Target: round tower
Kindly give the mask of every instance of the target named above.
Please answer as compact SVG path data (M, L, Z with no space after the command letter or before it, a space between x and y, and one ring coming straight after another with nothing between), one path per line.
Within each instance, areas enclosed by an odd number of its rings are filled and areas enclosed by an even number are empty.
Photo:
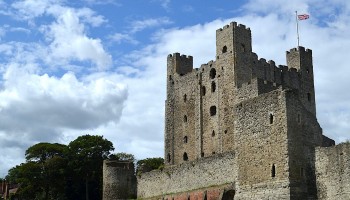
M103 200L127 199L136 198L136 180L134 164L132 161L104 160L103 165Z

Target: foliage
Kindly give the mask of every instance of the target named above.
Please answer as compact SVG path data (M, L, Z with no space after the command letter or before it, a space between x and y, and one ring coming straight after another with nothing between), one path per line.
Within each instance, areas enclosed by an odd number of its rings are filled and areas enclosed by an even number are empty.
M48 159L50 159L56 156L57 157L64 157L64 155L67 150L67 146L62 144L54 143L55 144L47 143L38 143L28 148L25 153L26 159L28 161L37 161L41 163L45 162Z
M134 163L135 159L135 158L133 154L129 154L124 152L119 152L121 153L118 153L110 155L109 159L112 160L128 161L133 161Z
M109 141L101 136L93 135L95 136L87 135L83 135L74 140L75 141L70 142L68 146L70 158L69 167L71 169L70 173L72 177L77 175L79 176L72 180L78 183L85 183L85 195L87 200L91 197L91 199L102 199L102 172L103 160L107 159L111 153L114 149L112 142ZM84 187L80 184L80 188Z
M150 171L156 169L162 169L164 166L164 159L159 157L157 158L148 158L141 160L140 159L137 163L137 170L136 170L138 175L139 175L143 172Z
M68 146L56 143L38 143L28 148L25 153L26 162L10 169L6 178L10 183L16 183L20 184L20 189L18 190L19 198L25 200L37 199L48 200L83 200L96 199L102 199L102 170L103 160L108 158L111 152L114 148L112 143L101 136L84 135L69 143Z

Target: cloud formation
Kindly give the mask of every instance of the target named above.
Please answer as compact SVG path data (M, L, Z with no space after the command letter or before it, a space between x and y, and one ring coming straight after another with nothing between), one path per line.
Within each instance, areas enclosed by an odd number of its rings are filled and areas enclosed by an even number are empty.
M350 112L349 93L345 92L350 84L347 75L349 71L346 60L350 46L349 31L350 23L350 3L343 1L325 1L308 0L282 3L278 0L250 0L241 9L241 14L232 18L221 18L183 26L175 24L176 20L166 16L149 17L144 20L132 21L122 29L111 29L110 25L113 19L101 15L91 8L68 7L63 1L44 1L27 0L14 2L11 8L0 0L0 13L28 23L31 36L38 33L39 39L32 41L5 41L0 44L0 151L7 155L0 162L0 176L6 174L7 169L23 161L24 152L27 147L38 142L58 142L67 143L82 134L101 134L114 143L117 151L132 153L138 158L163 156L164 107L167 55L176 52L194 56L194 67L215 59L215 30L233 21L247 25L252 30L253 50L260 57L273 60L278 64L286 64L285 51L296 46L295 19L295 10L310 14L310 19L300 22L301 45L313 50L317 107L317 116L325 134L339 142L349 139L350 125ZM139 37L144 31L152 32L152 43L144 43ZM114 53L131 46L121 46L130 43L133 48L124 55L117 57ZM0 29L0 40L5 37L9 29ZM95 35L94 30L105 29L105 35ZM170 1L164 1L168 12L171 12ZM327 5L317 13L314 8Z

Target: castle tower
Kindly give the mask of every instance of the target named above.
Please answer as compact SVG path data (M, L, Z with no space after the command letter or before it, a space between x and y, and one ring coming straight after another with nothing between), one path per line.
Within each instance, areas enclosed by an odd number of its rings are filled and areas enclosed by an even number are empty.
M292 50L286 52L287 62L288 67L291 68L296 68L298 71L300 75L300 84L299 89L300 93L300 98L303 104L308 111L312 113L316 116L316 107L315 98L314 79L313 66L312 57L312 50L308 49L305 50L305 48L300 46L298 48L290 49Z
M181 55L177 52L172 55L168 55L167 60L167 95L165 113L165 163L169 165L175 164L183 160L187 160L190 153L193 158L195 154L193 149L191 153L186 150L190 150L190 147L195 145L194 132L194 102L195 94L196 84L188 83L180 80L190 75L193 69L193 60L192 56ZM188 149L183 149L187 147ZM193 92L186 92L191 91Z
M224 66L228 67L233 66L233 70L232 72L234 75L234 82L236 86L240 86L243 82L250 82L252 73L250 60L252 53L252 46L251 33L250 29L241 24L237 25L237 22L233 22L228 25L224 26L223 29L218 29L216 32L216 61L218 66Z
M132 161L124 161L108 160L104 160L103 165L103 200L127 199L132 199L136 197L136 189L137 187L134 164Z

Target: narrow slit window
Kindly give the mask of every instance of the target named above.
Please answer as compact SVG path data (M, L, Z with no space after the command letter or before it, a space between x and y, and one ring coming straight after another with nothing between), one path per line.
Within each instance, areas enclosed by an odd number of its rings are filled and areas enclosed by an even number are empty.
M188 137L186 136L185 135L183 139L184 143L188 143Z
M276 175L276 168L274 164L272 166L271 173L271 177L275 177Z
M210 78L213 79L216 77L216 72L215 68L212 68L210 71Z
M187 100L187 95L185 94L183 98L185 103Z
M304 177L304 170L301 166L300 171L300 176L303 177Z
M186 123L188 119L187 120L187 115L184 115L184 119L183 119L185 123Z
M211 85L211 91L214 92L216 91L216 83L213 81Z
M215 135L215 131L213 129L212 133L212 137L216 136Z
M311 102L311 94L309 93L307 93L307 97L309 102Z
M205 96L206 92L206 87L204 86L202 86L201 91L202 96Z
M210 109L210 114L211 116L215 116L216 114L216 106L211 106Z
M273 114L270 114L269 116L269 120L270 124L273 124L274 120L274 118Z
M171 156L169 152L167 155L167 160L169 164L171 160Z

